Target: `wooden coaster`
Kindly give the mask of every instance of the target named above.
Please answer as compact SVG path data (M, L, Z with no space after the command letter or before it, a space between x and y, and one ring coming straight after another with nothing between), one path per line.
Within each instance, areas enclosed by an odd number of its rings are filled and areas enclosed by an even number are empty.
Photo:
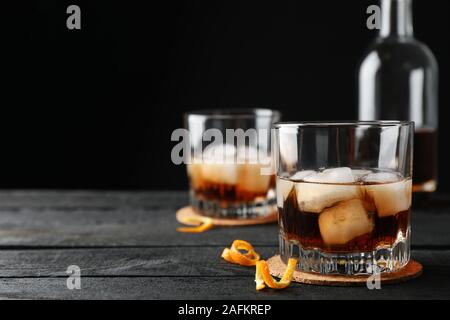
M300 283L307 284L327 286L366 286L367 280L370 276L354 276L332 275L325 275L295 271L293 281ZM403 268L397 272L381 274L381 284L391 284L403 282L419 277L422 273L423 267L420 263L414 260L410 260L410 262ZM285 272L286 266L282 261L278 254L267 261L272 275L281 278Z
M248 218L249 219L239 218L211 218L214 225L219 226L230 226L228 227L237 226L242 226L263 224L272 223L278 221L278 214L276 210L269 214L270 215ZM176 218L181 224L182 218L185 218L195 216L199 216L203 217L204 216L196 212L192 207L188 206L180 209L176 212Z

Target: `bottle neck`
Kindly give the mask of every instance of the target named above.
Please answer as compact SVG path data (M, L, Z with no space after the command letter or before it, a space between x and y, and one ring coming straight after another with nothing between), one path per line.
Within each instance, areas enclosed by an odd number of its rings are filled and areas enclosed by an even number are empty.
M381 26L380 35L382 38L393 37L413 37L412 5L412 0L381 0L381 10L382 14L381 19Z

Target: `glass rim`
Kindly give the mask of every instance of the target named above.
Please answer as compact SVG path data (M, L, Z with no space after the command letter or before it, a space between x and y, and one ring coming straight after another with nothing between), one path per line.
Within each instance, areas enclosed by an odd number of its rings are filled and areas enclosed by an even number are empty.
M391 120L363 121L349 120L347 121L316 121L282 122L278 122L274 124L274 129L289 128L324 128L357 127L372 127L376 128L389 127L400 127L413 126L415 121Z
M184 113L184 117L187 119L189 117L196 117L208 119L243 119L262 118L266 118L281 117L281 112L277 110L268 108L219 108L215 109L202 109L189 111Z

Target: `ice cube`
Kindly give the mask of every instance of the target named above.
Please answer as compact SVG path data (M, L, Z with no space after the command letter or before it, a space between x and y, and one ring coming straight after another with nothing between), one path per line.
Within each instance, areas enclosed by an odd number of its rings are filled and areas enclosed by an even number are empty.
M371 170L359 169L352 169L352 173L356 181L360 181L366 176L370 174L372 174L372 172Z
M311 175L316 173L316 171L312 170L305 170L297 172L289 178L291 179L289 180L300 181L301 181L307 177Z
M341 201L349 200L355 198L362 198L362 195L360 187L355 185L337 185L327 184L305 183L295 183L296 188L298 205L302 211L317 213L319 213L326 208L331 206Z
M342 245L355 238L364 234L369 233L373 230L374 226L372 219L368 215L362 201L358 199L353 199L341 203L331 208L324 210L319 217L319 228L323 241L328 245Z
M263 193L268 191L272 177L272 175L261 175L261 165L257 164L243 164L239 166L238 178L237 184L239 189L256 193Z
M276 182L277 200L277 204L279 208L283 208L284 204L284 202L287 198L294 187L294 182L287 180L279 178L278 177Z
M234 164L202 164L202 172L201 174L203 179L214 183L234 185L237 184L238 178L238 165Z
M397 214L397 213L408 210L411 206L412 196L412 183L411 179L398 182L381 184L371 185L366 185L365 188L368 196L373 199L379 217L383 217Z
M296 184L297 198L300 209L304 211L319 213L324 209L331 206L340 201L343 201L361 197L361 191L359 187L355 185L338 185L326 184L329 183L352 183L355 181L351 169L347 167L343 167L339 168L327 169L320 172L314 173L303 178L303 181L314 183L300 183Z
M362 178L364 182L375 183L383 183L396 182L400 180L401 178L400 174L391 172L378 172L374 173L371 173Z
M209 144L203 151L203 163L210 164L225 164L223 163L230 164L235 163L236 149L235 145L227 144L223 144L219 145L215 144Z
M351 169L347 167L341 167L339 168L327 169L312 175L307 176L303 180L308 182L325 183L351 183L355 182L355 180Z

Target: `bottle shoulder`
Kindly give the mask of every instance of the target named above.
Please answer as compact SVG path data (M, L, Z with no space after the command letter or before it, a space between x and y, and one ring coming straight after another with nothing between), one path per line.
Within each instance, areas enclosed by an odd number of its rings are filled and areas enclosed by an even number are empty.
M413 38L409 39L386 39L378 38L369 46L361 62L362 67L366 64L372 64L376 61L379 66L395 65L398 66L408 66L411 68L426 68L437 69L437 62L434 55L427 45Z

